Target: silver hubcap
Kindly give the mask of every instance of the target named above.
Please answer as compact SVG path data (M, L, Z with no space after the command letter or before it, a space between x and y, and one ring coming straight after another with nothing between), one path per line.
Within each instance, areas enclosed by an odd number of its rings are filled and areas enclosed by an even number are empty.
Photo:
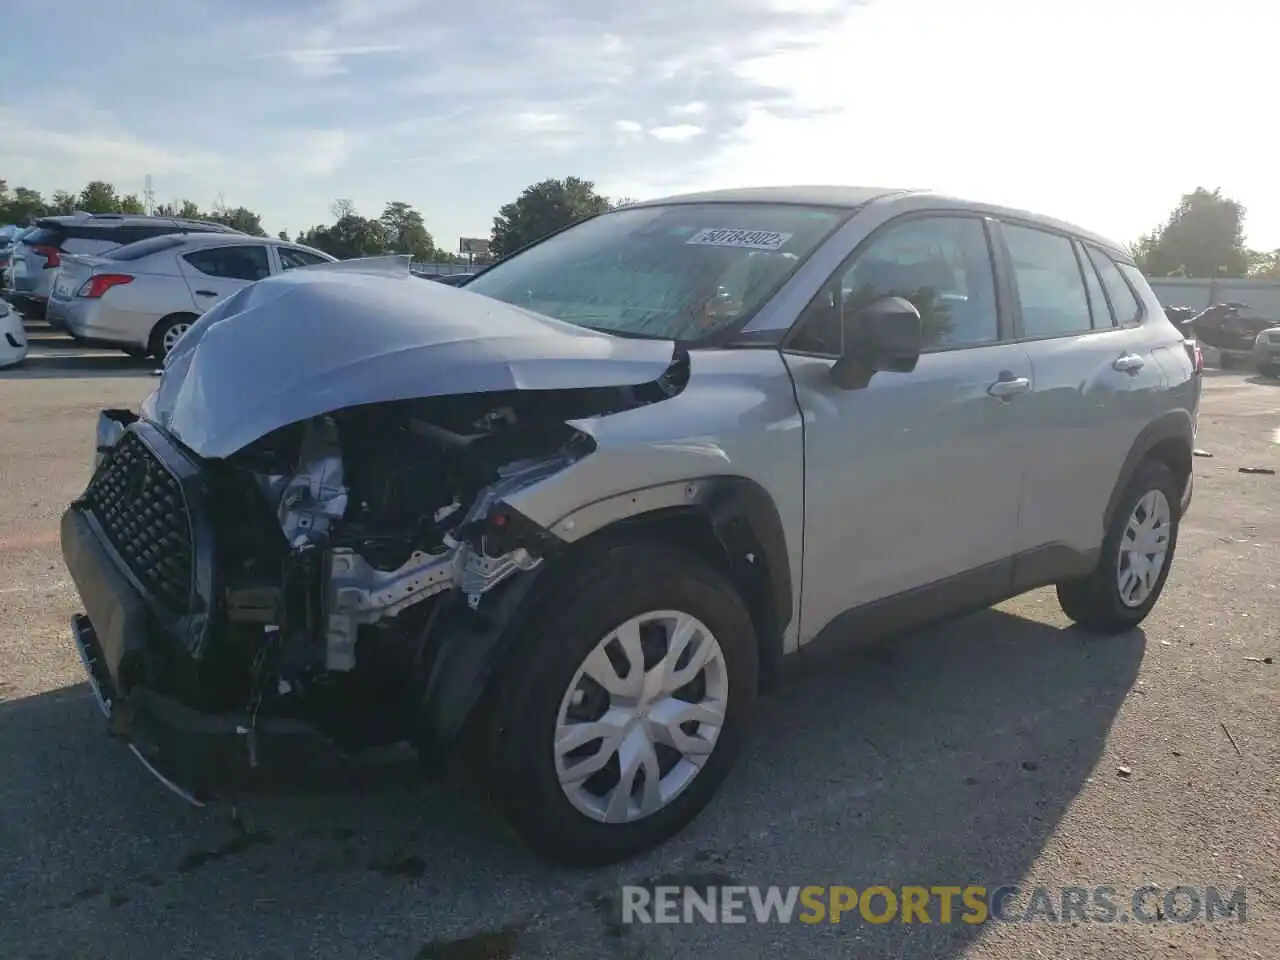
M1161 490L1151 490L1137 502L1126 525L1120 544L1118 575L1119 594L1123 603L1130 608L1142 605L1151 595L1166 563L1171 527L1171 513L1169 501Z
M575 808L596 821L614 823L637 821L666 807L693 781L715 748L726 714L729 681L723 653L715 637L701 621L683 612L665 610L646 613L624 622L600 641L582 663L561 701L555 733L555 764L562 789Z
M182 336L190 327L190 323L182 322L173 325L165 332L162 338L162 345L163 353L166 355L170 352Z

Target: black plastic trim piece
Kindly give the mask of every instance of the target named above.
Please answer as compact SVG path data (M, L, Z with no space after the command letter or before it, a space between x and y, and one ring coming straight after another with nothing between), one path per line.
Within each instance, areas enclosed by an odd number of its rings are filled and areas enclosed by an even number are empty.
M1171 410L1150 423L1139 433L1122 467L1116 484L1108 500L1103 520L1103 530L1108 529L1119 500L1138 466L1158 444L1170 440L1175 440L1186 445L1187 459L1191 462L1194 445L1194 429L1190 413L1183 410ZM1184 489L1184 501L1189 503L1189 493ZM1186 484L1189 488L1192 482L1190 473Z

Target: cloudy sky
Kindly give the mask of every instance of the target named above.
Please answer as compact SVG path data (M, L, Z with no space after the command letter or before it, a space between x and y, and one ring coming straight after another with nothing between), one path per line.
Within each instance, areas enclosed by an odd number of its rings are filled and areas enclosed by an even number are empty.
M863 0L275 0L4 0L0 36L0 178L49 192L100 177L139 194L149 173L159 201L186 197L206 206L218 198L258 210L271 232L324 222L334 197L350 198L367 215L394 199L417 205L441 245L453 248L459 235L487 235L495 209L532 181L571 174L591 179L608 195L644 198L696 188L775 183L831 183L927 187L1052 213L1126 241L1161 221L1183 191L1216 185L1248 206L1250 243L1280 248L1280 205L1272 105L1280 4L1270 0Z

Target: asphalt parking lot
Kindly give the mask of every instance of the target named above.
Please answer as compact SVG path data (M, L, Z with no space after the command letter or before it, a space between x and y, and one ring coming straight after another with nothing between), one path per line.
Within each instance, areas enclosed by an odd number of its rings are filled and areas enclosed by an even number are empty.
M1201 417L1196 492L1167 591L1143 630L1108 640L1068 628L1051 591L1038 591L967 619L805 665L764 703L752 744L721 795L687 833L647 857L606 871L565 872L535 862L464 790L421 782L412 760L382 758L280 793L246 798L237 809L187 807L159 787L103 729L66 630L76 604L56 543L57 517L87 480L97 409L137 403L154 385L149 364L106 351L86 351L32 324L32 353L23 369L0 372L0 913L0 958L319 958L698 957L1089 958L1280 957L1280 474L1239 473L1239 467L1280 469L1280 387L1240 373L1210 372ZM674 883L1073 887L1246 888L1248 915L1205 922L914 924L842 924L620 926L622 883Z

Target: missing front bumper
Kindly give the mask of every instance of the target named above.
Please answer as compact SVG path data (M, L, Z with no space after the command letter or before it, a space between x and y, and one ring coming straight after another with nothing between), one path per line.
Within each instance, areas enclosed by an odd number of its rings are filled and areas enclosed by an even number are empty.
M190 790L179 784L159 766L163 763L158 747L135 741L136 727L136 716L119 694L108 668L103 650L91 623L84 614L75 614L71 620L71 631L74 644L79 654L98 707L107 720L109 734L124 738L131 753L164 786L177 796L198 807L203 807L206 802Z
M264 755L264 764L292 754L298 739L317 740L317 733L308 724L289 718L258 718L256 724L243 712L216 714L199 711L149 688L136 686L123 696L109 667L110 660L90 619L79 613L71 621L72 636L97 703L106 720L108 734L123 741L138 760L171 792L200 807L224 793L232 795L249 788L259 752Z

